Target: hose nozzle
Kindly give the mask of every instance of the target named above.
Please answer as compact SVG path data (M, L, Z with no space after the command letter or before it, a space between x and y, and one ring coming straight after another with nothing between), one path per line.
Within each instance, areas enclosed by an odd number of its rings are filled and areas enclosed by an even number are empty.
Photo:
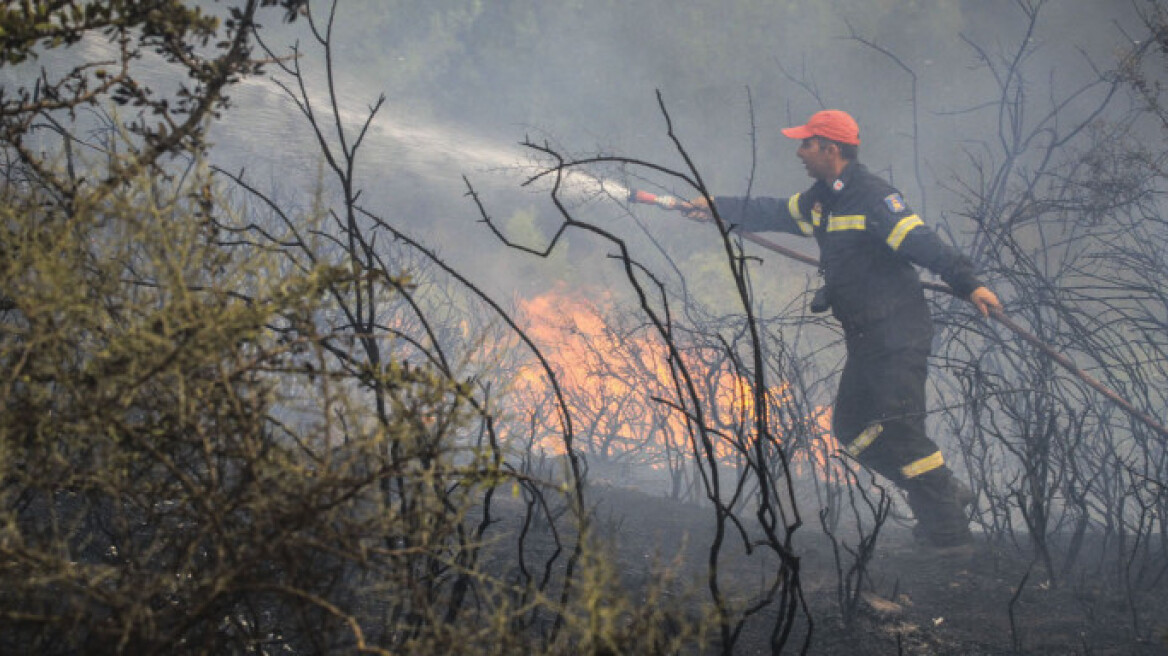
M638 190L630 193L629 200L630 202L655 205L663 209L670 210L683 210L687 208L689 204L675 197L666 195L658 195L643 191Z

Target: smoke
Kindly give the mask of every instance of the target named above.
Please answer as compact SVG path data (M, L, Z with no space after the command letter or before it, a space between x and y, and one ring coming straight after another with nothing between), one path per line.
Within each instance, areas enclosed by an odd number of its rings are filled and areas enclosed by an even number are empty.
M1042 157L1042 143L1026 152L1012 141L1057 110L1069 125L1085 118L1108 88L1089 85L1122 54L1139 25L1130 4L1075 0L1044 4L1037 30L1028 34L1019 4L1010 0L945 0L929 3L886 0L836 0L830 3L778 3L704 0L684 5L656 0L585 9L582 3L466 3L466 12L455 11L459 1L410 8L410 29L394 27L397 14L372 12L375 3L356 0L340 8L335 109L312 53L305 50L309 95L327 147L353 146L363 133L356 171L362 206L430 245L462 273L497 298L534 297L554 286L569 296L619 301L608 289L627 290L607 243L584 231L570 233L545 260L506 248L482 223L478 209L467 195L469 181L496 227L537 251L565 220L547 197L554 182L573 217L596 222L627 241L646 272L696 298L735 303L722 248L707 226L691 226L656 208L626 206L631 186L688 198L696 192L652 169L579 168L548 174L549 161L520 143L530 137L568 154L614 153L682 170L685 165L670 136L677 136L713 194L786 195L809 184L780 129L825 106L849 110L861 123L861 160L897 185L924 219L961 245L971 231L958 191L986 184L978 164L1016 156L1023 177L1030 157ZM230 89L235 108L210 131L215 163L239 171L283 204L308 203L317 184L336 194L318 139L293 100L271 79L248 79ZM796 307L812 273L771 256L745 258L762 318L775 317L774 309ZM797 346L831 369L839 350L818 350L821 327ZM1098 123L1124 120L1130 105L1116 103L1118 112L1096 116ZM608 351L580 379L622 358ZM390 99L362 132L382 92ZM1011 111L1002 111L1002 98L1026 98ZM90 59L110 44L86 41ZM174 85L160 72L150 85ZM965 394L954 387L930 394ZM994 467L1009 476L1009 462ZM1035 139L1053 140L1050 130Z
M701 2L684 12L659 1L597 11L515 5L506 12L494 5L440 26L447 5L375 16L359 3L342 6L335 39L344 46L336 59L340 117L351 143L381 92L390 98L369 127L357 165L363 206L439 248L465 272L501 298L558 279L580 288L620 286L606 245L578 232L566 234L557 263L509 250L489 233L466 193L469 179L494 222L506 233L513 223L534 228L515 237L538 251L563 221L547 196L555 175L522 186L548 165L519 143L528 137L571 154L615 153L682 169L685 165L668 137L658 91L676 134L714 194L787 195L809 184L780 130L824 106L848 109L861 123L861 160L900 187L911 206L960 244L972 227L955 216L964 209L952 191L978 175L970 160L996 150L1001 130L1035 121L1096 73L1084 61L1106 67L1134 29L1133 9L1085 0L1047 4L1037 32L1026 35L1024 16L1012 1L898 3L839 0L796 9L743 2ZM303 196L323 168L315 139L284 92L267 80L249 80L232 91L237 110L214 129L215 157L292 196ZM715 289L720 278L707 261L718 256L709 233L652 208L634 208L642 223L631 222L621 206L631 182L606 170L572 169L560 181L561 198L576 217L597 221L629 241L655 272L678 284L657 249L666 248L681 272L702 270L701 283ZM756 267L757 295L774 308L802 292L807 272L771 256ZM1000 71L1023 46L1025 77L1013 89L1035 99L1031 115L1001 118L994 103L1004 93ZM649 171L634 184L687 199L696 192ZM319 65L305 49L311 94L320 109L327 109ZM1090 92L1065 109L1069 116L1091 102ZM525 33L515 26L520 19L534 21L539 29Z
M976 176L969 159L994 149L1004 124L993 104L1002 94L1000 71L1023 41L1026 77L1014 89L1037 100L1032 115L1007 118L1022 125L1035 120L1096 74L1087 62L1104 69L1136 30L1134 10L1126 4L1080 0L1046 4L1038 31L1027 36L1019 7L1009 0L956 1L932 3L837 1L801 7L745 2L698 2L683 11L664 1L650 0L601 10L565 4L484 3L460 13L453 5L379 8L376 2L342 4L334 32L339 117L351 146L381 93L389 98L367 130L356 164L363 206L440 247L502 295L522 286L523 277L578 276L574 283L606 284L603 261L605 247L573 233L566 236L574 264L554 271L494 243L466 193L468 179L500 226L529 216L546 238L563 220L546 197L554 175L523 185L548 164L519 144L528 137L570 153L627 155L677 169L686 167L670 139L658 92L676 134L714 194L786 195L809 184L781 130L825 105L847 109L861 121L863 161L899 186L912 206L960 241L968 228L952 218L959 208L949 190ZM315 137L291 99L270 79L248 79L230 89L234 107L210 132L213 159L227 169L241 170L285 199L301 199L329 174ZM646 222L632 223L621 206L631 184L622 171L572 169L561 181L561 197L579 217L603 222L651 257L660 240L686 261L711 250L709 233L673 222L652 208L634 209ZM320 59L304 46L302 60L317 115L332 127ZM633 171L637 185L687 199L697 192L653 172ZM303 22L265 26L273 48L300 38ZM88 59L112 56L112 44L92 38L79 45ZM760 271L763 281L792 277L771 257ZM149 84L170 89L179 83L159 73ZM790 284L779 296L801 291ZM1087 108L1091 93L1077 101Z
M742 2L691 2L684 11L665 1L647 1L598 9L574 4L468 3L464 11L448 5L381 8L359 1L341 6L335 33L341 113L353 133L380 92L391 99L370 129L363 157L366 204L420 223L422 213L449 249L466 239L477 250L481 234L467 228L477 217L465 201L464 174L490 194L492 214L504 215L538 206L542 225L555 225L556 216L538 197L545 187L518 187L540 165L517 143L533 133L573 152L624 154L677 168L685 166L669 139L655 93L659 90L676 132L714 193L788 194L808 184L780 130L825 105L850 110L862 123L863 160L902 187L910 204L933 200L927 221L943 221L949 206L943 187L968 174L966 153L996 139L999 117L988 105L1003 93L987 62L1000 66L1009 60L1017 43L1028 38L1026 94L1054 102L1094 74L1085 62L1106 66L1136 23L1130 5L1082 0L1047 4L1039 31L1028 36L1017 4L1008 0L955 1L931 3L837 1L806 6ZM221 128L220 146L237 149L229 159L251 166L270 165L274 181L315 171L314 144L296 113L267 82L255 81L236 91L238 109ZM575 201L608 194L581 175ZM652 179L682 198L694 192ZM280 37L294 26L272 26Z

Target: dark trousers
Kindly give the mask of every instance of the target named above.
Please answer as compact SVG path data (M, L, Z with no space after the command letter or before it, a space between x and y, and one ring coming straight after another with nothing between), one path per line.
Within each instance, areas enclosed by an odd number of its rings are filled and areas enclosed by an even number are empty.
M902 469L938 452L938 446L927 437L925 427L926 413L925 392L928 358L931 346L932 325L928 318L898 316L864 326L846 326L847 360L842 373L833 415L833 431L844 445L852 444L865 430L878 425L880 432L855 454L862 463L899 485L909 478Z
M863 326L845 326L847 360L842 375L833 415L833 431L845 448L862 463L908 492L908 500L923 534L932 541L941 544L960 542L968 538L968 523L959 489L936 444L926 434L926 414L925 389L933 326L926 312L924 316L903 314Z

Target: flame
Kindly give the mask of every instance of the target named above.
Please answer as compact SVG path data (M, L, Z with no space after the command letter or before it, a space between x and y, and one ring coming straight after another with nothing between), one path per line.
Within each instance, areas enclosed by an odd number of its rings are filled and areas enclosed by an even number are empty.
M662 469L691 458L690 427L682 411L661 400L679 398L666 347L649 330L622 331L605 320L606 310L614 305L611 295L603 291L586 299L557 289L519 302L521 322L550 364L572 417L576 449L588 457ZM726 357L716 348L691 348L681 355L706 401L705 420L718 437L712 445L718 462L731 466L739 465L749 444L755 404L754 382L730 369ZM535 363L522 367L514 379L514 391L530 409L532 448L550 455L561 455L566 451L556 413L549 410L549 391L545 373ZM814 437L790 457L797 476L806 465L822 471L837 465L832 457L840 448L830 431L831 408L818 407L801 420ZM790 406L794 390L785 382L766 390L768 407Z

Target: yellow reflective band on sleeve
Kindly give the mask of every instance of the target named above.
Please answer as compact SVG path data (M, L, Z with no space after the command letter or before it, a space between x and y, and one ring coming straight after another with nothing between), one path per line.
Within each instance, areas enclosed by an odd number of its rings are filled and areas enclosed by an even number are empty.
M802 221L803 217L800 211L798 202L801 195L801 193L797 193L789 198L787 207L789 212L794 219L798 221Z
M913 462L901 468L902 475L906 478L911 479L938 468L944 465L944 459L941 451L937 452Z
M923 225L923 222L918 215L913 214L903 218L895 226L886 241L893 250L898 250L901 244L911 230Z
M871 425L865 429L850 443L845 447L845 451L853 457L858 457L881 433L883 429L883 425L878 423Z
M789 198L787 207L789 212L795 221L801 232L806 236L811 236L814 232L814 228L812 224L805 220L799 209L799 199L801 194L797 193Z
M864 230L866 226L866 215L841 215L839 216L833 216L829 217L827 231L832 232L848 230Z

